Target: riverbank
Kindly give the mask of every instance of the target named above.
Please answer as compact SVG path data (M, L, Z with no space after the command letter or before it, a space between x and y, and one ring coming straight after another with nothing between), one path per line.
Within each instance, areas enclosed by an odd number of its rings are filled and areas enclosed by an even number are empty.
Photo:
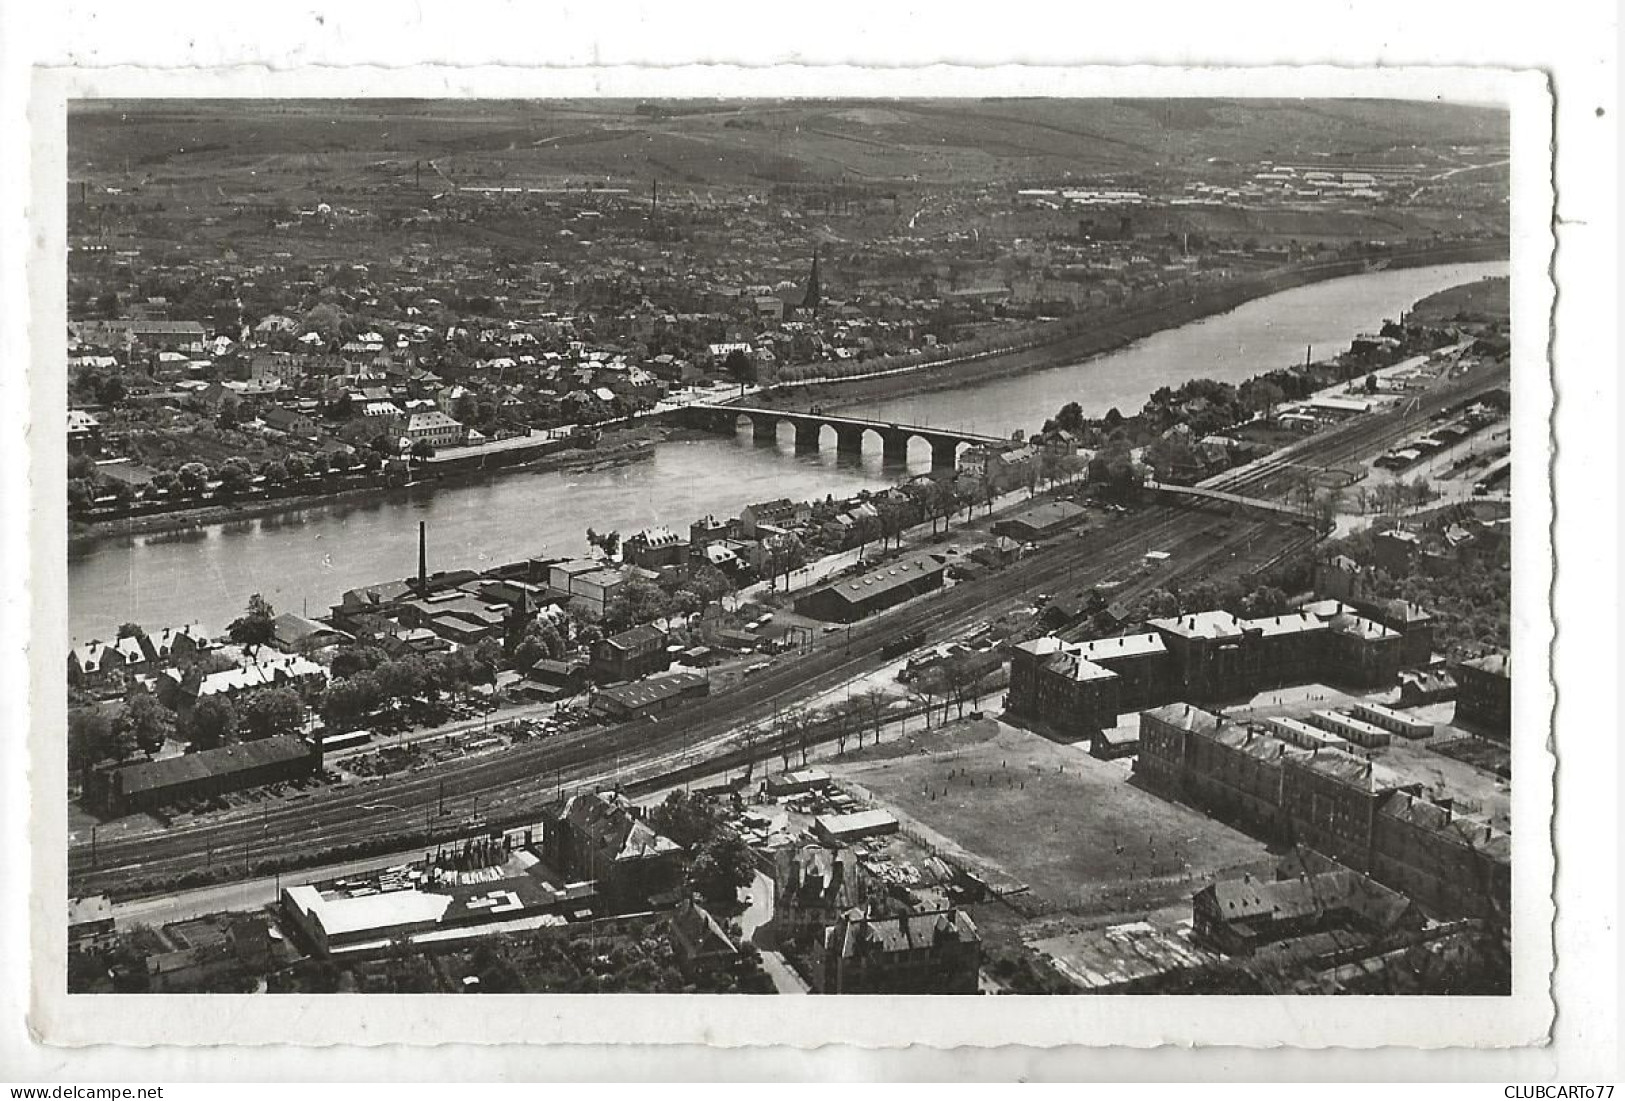
M363 501L399 501L430 495L441 489L452 489L517 473L581 470L647 460L659 443L686 437L690 430L649 423L636 423L604 430L596 446L544 455L519 464L437 472L398 484L368 484L320 492L174 510L93 523L70 522L68 545L70 554L109 539L176 532L303 511L307 509Z
M802 383L776 387L752 399L803 412L815 406L830 410L972 386L1024 374L1074 365L1121 349L1160 332L1226 313L1255 300L1300 287L1373 271L1363 261L1349 260L1284 269L1247 280L1244 285L1214 288L1189 299L1145 308L1072 335L1063 335L1042 344L896 368L870 377ZM1390 270L1505 259L1505 243L1487 242L1405 254L1388 259L1383 268Z

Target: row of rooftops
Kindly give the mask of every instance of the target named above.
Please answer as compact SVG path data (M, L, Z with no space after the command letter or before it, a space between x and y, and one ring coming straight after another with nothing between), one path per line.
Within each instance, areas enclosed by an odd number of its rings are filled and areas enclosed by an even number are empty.
M166 669L163 675L175 684L183 694L201 699L217 695L229 696L254 689L295 683L327 674L326 668L299 655L278 654L250 664L212 673L187 675L178 669Z
M928 950L949 943L970 945L980 943L980 934L970 916L957 909L904 914L888 917L849 916L827 930L826 948L842 958L851 959L873 954L892 954Z
M1399 638L1399 632L1358 614L1354 608L1337 600L1322 600L1305 605L1295 612L1244 620L1227 611L1214 610L1149 620L1148 625L1167 635L1188 639L1204 639L1214 641L1238 641L1248 633L1268 637L1328 630L1369 640Z
M1350 607L1335 600L1319 601L1295 612L1243 620L1224 610L1214 610L1146 621L1153 631L1081 642L1066 642L1052 635L1019 643L1016 649L1038 658L1049 658L1046 668L1080 681L1112 677L1111 661L1166 655L1168 637L1236 643L1249 636L1269 638L1327 632L1343 633L1369 642L1399 637L1398 632L1354 613Z

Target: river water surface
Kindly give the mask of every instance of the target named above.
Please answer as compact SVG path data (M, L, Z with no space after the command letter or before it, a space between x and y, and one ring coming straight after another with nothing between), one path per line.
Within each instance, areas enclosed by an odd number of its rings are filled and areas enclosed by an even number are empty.
M350 587L409 576L415 570L417 521L428 521L430 569L484 568L534 555L582 553L587 527L626 533L660 523L685 533L690 521L706 514L730 517L752 501L840 496L893 483L902 472L883 468L877 451L866 452L860 461L837 458L829 432L822 453L796 455L786 428L777 448L755 446L747 436L663 443L651 459L591 472L514 472L479 483L361 503L335 503L272 516L145 535L109 536L69 553L69 632L75 640L109 637L122 622L135 621L151 630L192 621L219 632L257 591L279 609L322 614ZM1377 272L1302 287L1250 302L1231 312L1149 337L1120 351L1066 366L953 390L851 407L849 414L1003 435L1037 427L1067 401L1078 400L1087 415L1100 415L1113 406L1132 414L1156 388L1203 376L1234 382L1300 361L1311 344L1318 358L1344 350L1353 336L1376 328L1420 298L1447 287L1508 271L1506 262L1491 262ZM917 442L910 454L909 470L929 469L929 450Z

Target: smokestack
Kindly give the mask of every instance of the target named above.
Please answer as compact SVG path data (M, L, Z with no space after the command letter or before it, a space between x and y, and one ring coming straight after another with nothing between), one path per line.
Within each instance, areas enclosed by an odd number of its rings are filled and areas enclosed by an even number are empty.
M418 565L418 587L420 596L426 594L427 590L426 528L426 521L420 521L419 530Z

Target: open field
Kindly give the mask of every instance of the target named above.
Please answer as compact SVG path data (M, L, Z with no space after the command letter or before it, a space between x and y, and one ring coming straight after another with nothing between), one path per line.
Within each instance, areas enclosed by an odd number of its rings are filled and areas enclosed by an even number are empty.
M259 188L278 190L277 172L362 181L409 177L417 159L435 158L437 177L472 184L495 177L550 179L654 176L683 185L892 181L988 182L1089 172L1213 170L1209 157L1297 159L1333 149L1349 163L1378 163L1393 156L1458 164L1418 149L1506 143L1506 117L1501 112L1429 103L1202 100L1179 101L1004 99L878 101L658 101L658 106L629 101L305 101L149 103L107 100L75 104L70 119L71 172L100 174L125 167L149 175L183 173L211 161L257 171Z
M879 803L907 817L904 825L946 853L993 872L996 883L1013 879L1029 886L1038 908L1143 912L1185 897L1218 874L1270 860L1264 843L1131 784L1127 762L1107 762L1003 723L984 720L968 728L957 724L929 737L900 740L824 765L831 773L870 792Z

